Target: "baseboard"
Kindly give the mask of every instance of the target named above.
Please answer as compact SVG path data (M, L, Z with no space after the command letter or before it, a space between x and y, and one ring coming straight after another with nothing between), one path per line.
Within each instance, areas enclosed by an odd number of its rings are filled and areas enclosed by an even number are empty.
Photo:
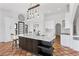
M1 41L0 43L3 43L10 42L12 41Z

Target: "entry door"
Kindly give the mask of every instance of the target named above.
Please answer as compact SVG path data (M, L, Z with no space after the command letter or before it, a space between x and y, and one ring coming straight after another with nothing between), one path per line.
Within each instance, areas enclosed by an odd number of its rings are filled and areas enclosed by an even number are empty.
M56 33L55 31L56 35L60 35L61 33L61 24L57 23L56 26Z

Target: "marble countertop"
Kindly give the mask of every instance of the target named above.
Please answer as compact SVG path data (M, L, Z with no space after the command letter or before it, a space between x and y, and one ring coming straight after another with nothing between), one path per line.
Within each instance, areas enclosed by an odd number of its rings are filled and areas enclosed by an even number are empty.
M70 35L70 33L60 33L63 35Z
M46 41L51 42L54 38L55 40L55 35L51 37L46 36L42 36L30 35L24 35L22 34L17 36L23 37L30 38L38 40Z
M61 32L62 35L70 35L70 29L63 29Z

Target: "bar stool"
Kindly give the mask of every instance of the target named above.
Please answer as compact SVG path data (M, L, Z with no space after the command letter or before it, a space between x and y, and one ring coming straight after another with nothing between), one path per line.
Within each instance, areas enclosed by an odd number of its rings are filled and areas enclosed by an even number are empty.
M15 48L18 49L19 47L19 41L17 40L19 40L17 35L11 34L12 43L11 41L12 51L14 47Z

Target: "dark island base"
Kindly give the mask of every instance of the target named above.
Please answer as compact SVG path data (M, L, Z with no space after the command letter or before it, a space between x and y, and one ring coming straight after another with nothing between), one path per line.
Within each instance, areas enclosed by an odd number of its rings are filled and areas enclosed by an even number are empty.
M23 49L31 52L36 55L41 56L39 55L44 56L52 56L53 54L53 50L52 43L44 41L42 41L34 39L23 37L19 37L19 47Z

